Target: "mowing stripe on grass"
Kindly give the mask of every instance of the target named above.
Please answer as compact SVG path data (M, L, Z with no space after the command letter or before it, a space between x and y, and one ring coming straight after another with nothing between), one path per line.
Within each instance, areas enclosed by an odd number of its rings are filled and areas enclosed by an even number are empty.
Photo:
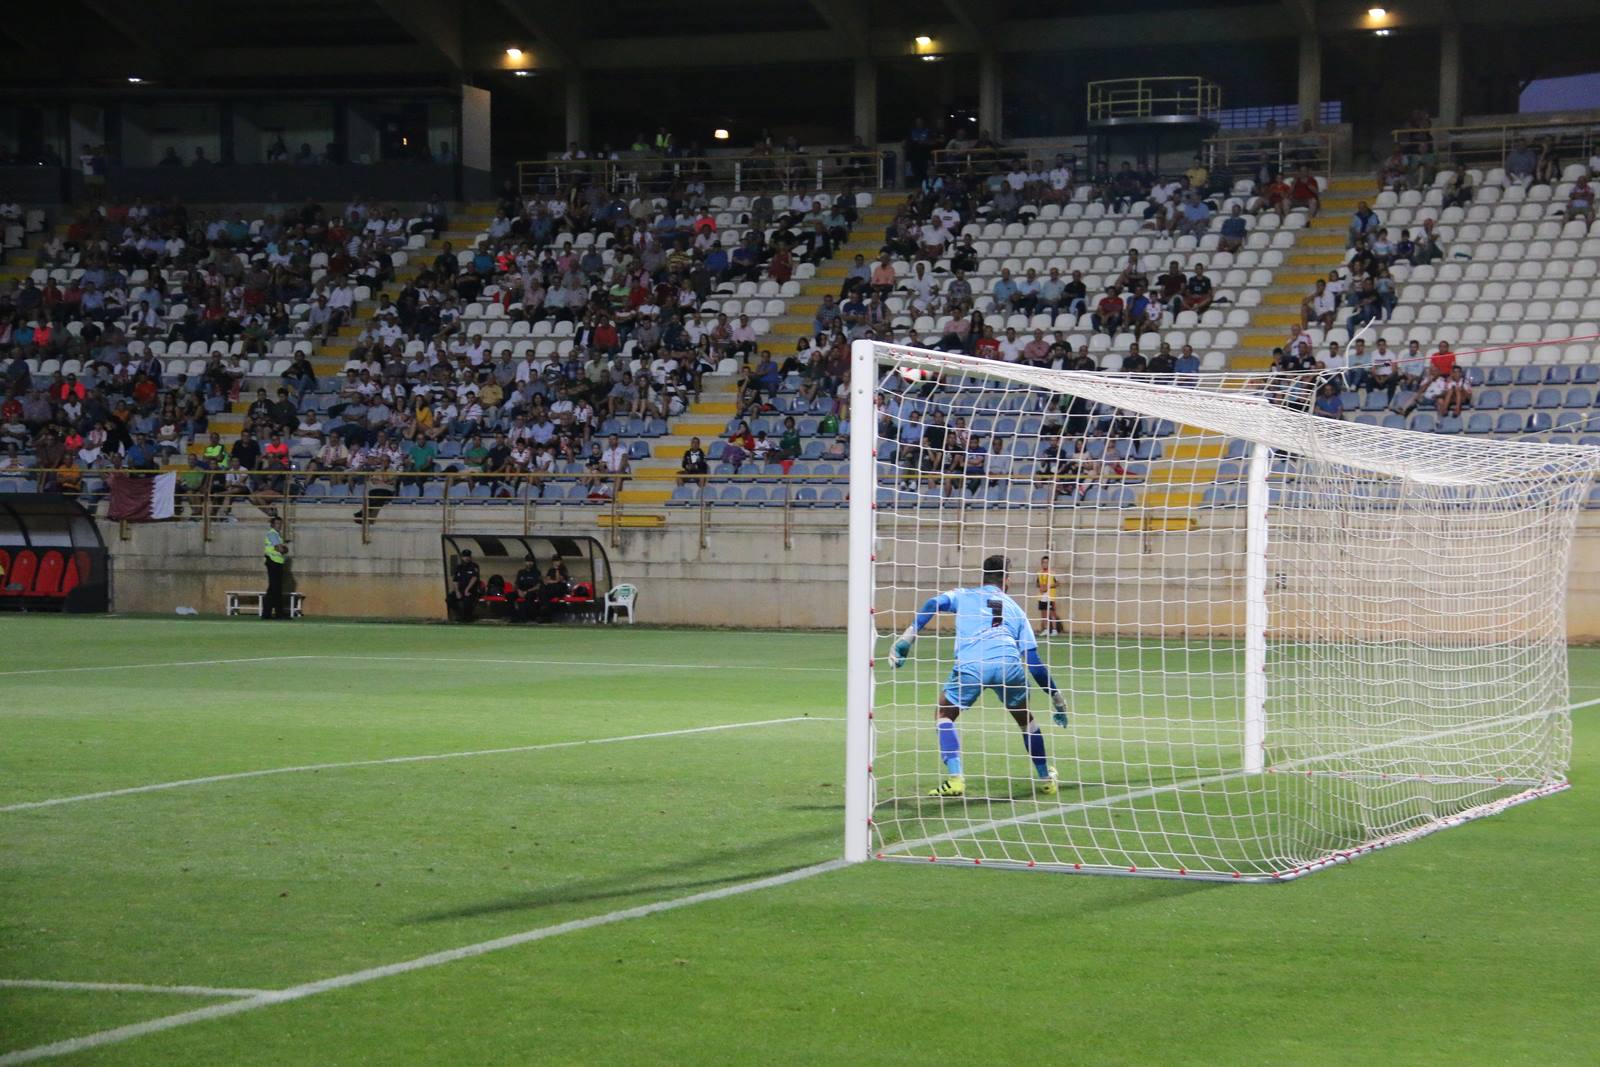
M520 753L683 736L806 721L840 721L836 719L801 715L773 719L712 725L666 731L486 749L291 766L220 774L12 804L0 806L0 813L32 810L82 802L238 780L286 774L375 766L427 762L463 758Z
M95 672L175 667L188 667L305 660L323 658L312 655L275 656L163 662L38 668L0 671L0 677L79 672Z
M270 990L244 988L226 988L186 985L155 985L149 984L17 979L0 979L0 988L35 989L61 991L149 993L212 997L246 998L270 995Z
M232 1016L337 990L568 934L792 883L847 866L843 859L829 861L771 876L686 896L533 929L392 964L384 965L213 1005L0 1055L0 1067L37 1061L111 1045L200 1022Z
M367 662L421 662L445 664L478 665L570 666L581 667L612 667L632 669L732 670L822 673L843 675L843 667L790 666L766 664L730 664L635 661L583 661L567 659L535 659L339 655L304 657L327 660Z

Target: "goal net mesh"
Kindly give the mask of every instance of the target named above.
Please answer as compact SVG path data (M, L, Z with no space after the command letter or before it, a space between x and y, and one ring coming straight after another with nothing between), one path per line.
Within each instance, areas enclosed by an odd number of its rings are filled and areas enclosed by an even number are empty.
M872 507L874 652L870 770L871 853L876 857L1235 879L1285 878L1564 787L1569 745L1564 605L1567 564L1577 511L1596 464L1595 449L1439 436L1318 418L1305 411L1313 384L1234 375L1144 377L1053 370L877 345L876 487ZM928 625L902 669L890 669L888 646L931 595L981 584L980 561L997 553L1009 559L1009 593L1029 613L1044 659L1071 708L1065 729L1050 723L1050 701L1034 686L1030 702L1060 782L1057 794L1041 788L1020 729L992 691L958 717L965 796L929 796L945 777L933 710L954 663L949 616Z

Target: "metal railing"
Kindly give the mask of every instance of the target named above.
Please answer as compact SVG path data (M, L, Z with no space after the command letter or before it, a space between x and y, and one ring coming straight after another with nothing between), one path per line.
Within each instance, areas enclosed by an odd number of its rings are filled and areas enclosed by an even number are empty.
M866 189L883 189L886 171L884 157L878 151L858 152L829 152L786 154L682 156L646 156L617 160L541 160L517 162L517 188L523 197L567 190L574 185L599 184L635 195L664 196L694 180L705 183L708 191L740 193L837 190L851 185Z
M1537 150L1543 142L1566 164L1587 161L1600 145L1600 121L1591 119L1578 121L1515 122L1487 125L1400 128L1393 131L1394 143L1409 154L1435 153L1440 167L1477 167L1485 169L1503 166L1507 154L1518 140L1524 141Z
M222 472L192 470L179 472L33 468L0 472L0 477L32 478L37 489L76 496L87 509L106 518L100 507L110 499L105 476L178 473L173 522L193 524L203 542L213 541L218 526L242 521L263 522L271 515L283 518L286 538L300 525L359 525L363 544L371 544L374 528L400 521L437 524L440 533L455 533L464 519L493 515L502 526L512 518L528 536L555 517L565 526L574 518L608 529L611 548L620 546L620 531L647 515L679 526L692 522L697 526L700 547L707 548L718 518L779 511L784 548L791 549L799 512L844 508L849 494L849 474L785 474L779 469L737 474L675 475L669 479L568 474L453 472L252 471L248 486L229 487ZM923 487L939 481L949 487L940 506L949 508L961 530L969 511L982 512L988 503L968 499L965 483L1010 483L1010 475L955 471L918 473L914 480ZM623 502L623 491L631 487L671 490L681 483L698 490L690 502ZM717 494L728 486L782 487L759 504L721 500ZM1139 484L1142 479L1105 472L1086 484ZM1055 481L1040 475L1030 485L1083 486L1076 476ZM574 484L599 492L580 501L567 495ZM131 540L133 521L117 521L120 540ZM1051 505L1051 510L1108 511L1090 503L1075 509ZM822 500L823 490L840 489L838 497ZM806 487L817 491L816 499L800 495ZM982 515L969 521L982 525Z
M1036 162L1048 169L1059 158L1064 158L1075 174L1081 172L1081 161L1086 157L1087 143L1082 138L1074 140L1039 142L992 148L964 147L937 149L931 153L933 171L941 176L966 175L986 177L1008 173L1017 165L1029 170Z
M1221 110L1222 94L1220 85L1198 76L1165 76L1094 81L1087 84L1087 116L1090 124L1120 119L1147 118L1162 116L1210 116Z
M1220 136L1207 139L1202 146L1202 156L1209 169L1227 168L1239 177L1256 176L1264 168L1276 173L1291 172L1301 167L1308 167L1315 174L1331 174L1334 145L1333 135L1319 131L1272 131L1258 133Z

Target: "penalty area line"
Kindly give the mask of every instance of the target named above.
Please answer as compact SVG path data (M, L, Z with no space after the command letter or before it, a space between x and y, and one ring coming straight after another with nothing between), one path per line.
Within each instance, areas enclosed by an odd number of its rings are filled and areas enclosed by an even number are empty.
M236 772L142 785L69 796L14 803L0 807L0 813L27 811L89 801L156 792L201 785L279 775L376 766L393 765L563 749L594 745L667 738L808 721L838 721L823 717L803 715L764 720L719 724L665 731L485 749L300 765Z
M148 669L300 661L323 658L315 655L285 655L257 657L231 658L189 661L177 661L38 668L0 671L0 677L7 677L82 672L97 672Z
M845 860L837 859L771 876L686 896L533 929L493 939L273 991L265 991L238 999L0 1055L0 1067L7 1067L112 1045L196 1023L224 1018L394 976L443 965L526 944L788 884L847 867Z
M112 992L168 994L203 997L247 998L270 995L272 991L262 989L184 985L156 985L152 984L22 979L0 979L0 988L85 992Z

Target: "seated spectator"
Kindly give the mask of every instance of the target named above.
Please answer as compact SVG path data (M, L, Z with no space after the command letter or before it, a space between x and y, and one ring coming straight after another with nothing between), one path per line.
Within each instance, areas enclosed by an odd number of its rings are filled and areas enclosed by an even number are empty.
M1577 218L1583 218L1591 227L1595 221L1595 198L1589 177L1586 173L1577 179L1570 193L1563 215L1563 221L1570 222Z
M1313 408L1313 414L1322 417L1341 421L1344 417L1344 408L1341 394L1337 386L1331 381L1323 384L1318 391Z
M1320 187L1308 168L1303 168L1290 185L1290 201L1293 207L1306 209L1308 221L1316 217L1320 208Z
M1373 238L1379 231L1382 222L1365 200L1360 200L1353 215L1347 233L1347 247L1353 247L1363 238Z
M1314 324L1325 330L1332 329L1338 305L1337 297L1328 290L1327 281L1318 278L1313 292L1304 299L1301 306L1301 328L1307 328Z
M1507 154L1505 161L1505 171L1511 184L1530 184L1533 180L1539 161L1539 153L1528 145L1524 138L1518 137L1513 142L1512 148Z
M1097 303L1095 312L1091 316L1092 325L1096 331L1114 335L1121 329L1124 321L1125 303L1115 286L1110 286L1105 290L1105 294Z
M677 482L680 486L691 482L703 485L709 470L709 465L699 437L694 436L691 441L682 458Z
M870 271L869 291L876 295L886 297L893 292L896 284L896 272L888 255L884 253Z
M1182 297L1183 309L1193 311L1199 314L1210 308L1215 296L1211 280L1206 276L1203 264L1196 263L1193 269L1195 273L1186 281Z
M1236 203L1232 206L1229 216L1223 221L1219 230L1219 240L1218 247L1220 251L1236 253L1241 249L1247 236L1247 227L1240 204Z
M1201 197L1198 191L1190 191L1184 199L1179 210L1179 217L1173 231L1180 236L1202 236L1209 230L1211 219L1211 208Z

